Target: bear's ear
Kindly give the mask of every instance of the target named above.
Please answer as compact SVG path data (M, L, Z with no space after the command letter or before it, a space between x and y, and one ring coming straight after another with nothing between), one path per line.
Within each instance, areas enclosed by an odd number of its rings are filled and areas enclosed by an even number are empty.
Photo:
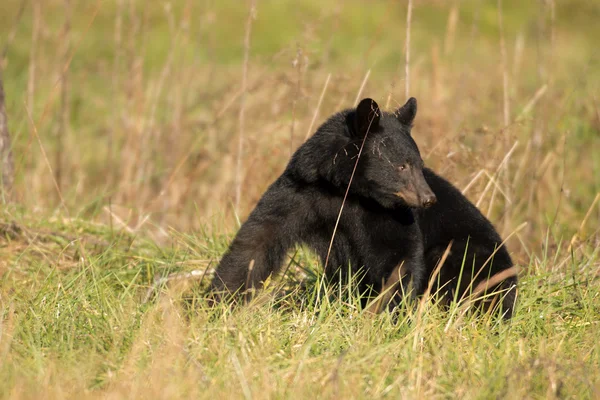
M405 105L404 105L397 110L396 115L398 119L402 124L406 125L411 126L415 118L417 111L417 100L413 97L408 99Z
M377 103L373 100L369 98L364 98L358 105L355 112L354 125L355 133L361 137L364 137L368 131L373 131L379 124L381 112Z

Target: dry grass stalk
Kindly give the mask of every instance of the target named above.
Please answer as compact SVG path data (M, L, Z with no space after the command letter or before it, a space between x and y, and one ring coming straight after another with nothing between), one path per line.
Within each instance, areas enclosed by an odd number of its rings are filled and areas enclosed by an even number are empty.
M380 294L377 297L365 310L365 312L375 315L381 313L390 302L398 290L398 287L406 273L404 266L404 262L395 268L385 282L383 282Z
M64 0L64 14L65 18L61 38L62 47L61 52L61 63L63 66L60 72L60 99L59 120L55 134L56 143L55 152L55 177L58 188L62 190L63 186L63 157L65 141L65 137L68 133L70 117L69 108L68 68L71 49L71 17L72 13L71 0Z
M445 40L444 45L444 51L446 56L450 55L453 52L455 43L456 33L459 17L459 3L455 2L450 11L448 18Z
M486 186L480 196L475 205L479 208L488 190L494 185L495 191L498 186L496 182L497 178L503 169L514 152L518 145L518 141L513 144L510 150L506 153L504 157L496 169L493 176L489 180Z
M430 277L428 285L420 302L419 309L419 317L424 309L425 303L430 299L428 299L431 294L432 289L435 282L438 278L438 276L451 250L454 241L450 241L448 245Z
M434 284L438 278L441 269L445 263L453 245L453 241L450 241L442 256L432 274L429 280L428 285L425 291L418 304L415 327L418 331L422 331L423 327L422 320L426 307L430 302L430 297L432 289ZM417 350L418 343L418 339L422 337L422 333L415 335L413 341L413 349Z
M555 0L548 0L544 3L549 5L550 9L550 39L551 55L551 59L554 55L554 51L556 40L555 28L556 22L556 9Z
M31 124L34 135L37 141L44 160L52 178L53 183L58 197L61 205L67 215L69 215L69 212L57 182L55 176L52 166L49 160L46 152L40 138L38 132L35 122L34 122L29 109L25 103L25 107L30 124Z
M345 192L339 212L336 221L333 231L323 269L327 272L328 263L334 240L341 217L346 200L349 193L350 188L353 181L356 170L361 157L365 142L366 142L375 114L370 121L360 147L353 170L351 174L347 188Z
M508 60L504 32L502 5L502 0L498 0L498 22L500 38L500 46L503 89L503 128L505 147L506 149L510 144L510 132L509 125L511 121L510 110L510 102ZM503 181L507 195L507 199L510 200L511 194L510 169L507 162L503 177ZM505 226L509 223L511 210L507 203L504 218ZM495 195L495 189L492 194L492 201L490 201L490 207L488 211L488 217L492 206Z
M292 100L292 120L290 124L290 157L293 153L294 147L294 137L296 121L296 112L297 102L300 95L301 88L302 82L302 70L304 57L303 54L302 49L298 46L296 54L296 57L293 62L293 66L296 71L296 83Z
M363 79L355 100L354 104L355 108L358 104L360 100L365 86L369 78L371 72L370 68L366 73Z
M431 58L432 62L431 73L432 88L431 93L431 101L434 106L439 106L442 101L442 66L440 60L440 54L438 42L436 41L433 45L431 51Z
M112 83L113 97L117 99L121 91L120 73L123 55L124 51L123 46L123 22L124 4L125 0L117 0L117 8L115 20L114 35L114 42L115 46L112 70ZM115 144L118 132L121 125L121 108L118 101L113 101L113 112L110 133L108 139L108 148L107 161L108 165L112 165L115 161ZM113 179L115 178L112 174L108 177Z
M389 110L390 105L395 87L395 83L393 80L390 84L390 86L385 106L385 110Z
M479 179L484 174L489 176L489 175L485 169L481 169L483 170L478 171L468 184L462 189L461 193L464 195L468 192L468 191Z
M478 284L473 291L472 296L477 297L489 289L494 287L508 278L518 276L519 269L515 266L502 271L483 281Z
M40 34L41 16L41 0L33 0L33 21L30 52L29 71L27 94L28 98L27 105L32 112L35 112L34 100L36 81L36 54L38 42Z
M319 100L316 107L315 108L312 119L305 136L304 140L306 141L310 136L313 132L314 125L319 114L319 111L327 90L331 77L331 73L329 73L326 80L322 90L321 93Z
M521 120L527 115L530 113L537 103L544 95L548 89L548 85L544 84L538 89L534 95L525 106L522 111L516 119L517 121Z
M5 95L2 76L2 70L0 66L0 167L2 170L0 178L3 180L0 183L0 193L3 203L5 203L10 200L11 196L12 187L14 180L14 162L12 152L12 148L11 139L8 126L8 118L6 113L5 100Z
M503 21L502 4L502 0L498 0L498 23L500 35L500 46L501 60L503 84L503 126L506 127L510 124L510 111L509 88L508 64L506 46L505 42Z
M497 288L497 286L510 277L517 277L519 273L519 267L513 266L494 275L480 282L468 296L463 295L459 301L460 305L456 311L457 316L456 320L453 314L446 325L444 331L447 332L453 322L457 326L465 316L472 305L483 300L492 300L488 307L488 311L491 318L491 313L495 308L498 301L498 296L505 296L508 291L514 289L516 290L516 296L518 296L518 290L515 286L503 288ZM497 289L490 293L486 293L491 288Z
M577 232L572 238L569 245L567 252L569 253L572 251L573 245L577 243L579 239L580 240L583 229L588 220L593 212L596 205L600 199L600 193L597 193L583 220L582 221L579 228Z
M504 296L510 290L515 289L515 286L503 288L497 288L495 287L510 277L517 277L519 273L519 268L515 266L512 267L497 273L489 278L484 280L478 284L468 297L460 300L462 303L458 310L458 317L455 322L456 325L464 317L471 306L475 303L482 300L492 300L488 309L490 313L495 307L498 301L498 296ZM488 289L496 288L497 290L495 290L491 293L487 293ZM449 328L451 319L445 329Z
M242 191L242 173L245 133L245 120L246 102L249 58L252 23L255 18L256 12L256 0L251 0L250 9L246 23L246 26L244 40L244 57L242 69L242 93L240 99L240 109L238 118L239 126L238 148L237 151L235 173L235 201L234 205L236 214L239 214L239 210Z
M142 23L133 0L128 0L128 33L125 48L125 57L127 65L127 79L125 83L125 106L128 112L123 114L124 118L123 130L127 132L126 139L121 155L120 163L122 172L118 200L122 201L128 198L141 198L138 188L134 185L136 172L139 164L142 148L142 139L143 133L141 129L142 122L143 92L143 59L138 53L138 39L140 35Z
M513 80L516 82L519 75L522 64L523 55L525 48L525 34L521 31L517 36L515 40L515 45L513 63L512 71L511 72Z
M408 0L407 14L406 27L405 55L405 97L408 98L410 94L410 41L412 14L413 4L413 0Z
M176 159L178 147L184 132L184 123L186 92L186 85L194 78L194 74L186 74L187 69L185 57L183 51L179 51L179 56L176 65L177 72L176 75L176 81L171 96L173 114L171 119L172 123L172 134L167 133L161 142L166 143L167 148L173 149L170 153L167 161L169 169L172 169L176 163ZM189 26L191 25L192 7L193 0L186 0L179 24L178 31L181 37L180 42L180 48L185 48L189 47L191 38ZM171 204L165 203L165 209Z
M493 293L485 293L489 288L493 288L508 278L518 276L519 272L519 268L515 266L502 271L479 283L473 291L467 295L467 291L459 300L460 305L450 318L444 329L444 332L448 332L453 323L456 325L465 317L470 307L475 303L482 300L491 298L489 296L501 295L513 288L503 288ZM493 310L495 302L490 306L490 310ZM471 283L472 286L473 281Z

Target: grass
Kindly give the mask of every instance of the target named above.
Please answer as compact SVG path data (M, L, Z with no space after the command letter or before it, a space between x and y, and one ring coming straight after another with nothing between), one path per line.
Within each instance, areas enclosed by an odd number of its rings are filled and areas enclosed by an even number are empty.
M505 238L524 225L507 243L522 273L518 307L510 324L466 312L464 303L443 311L432 302L419 312L410 307L397 317L386 313L373 317L361 312L357 298L323 285L315 257L301 248L289 257L289 272L254 303L234 311L206 308L201 290L238 226L311 129L333 112L353 105L359 91L391 109L405 102L405 68L406 4L390 1L258 1L244 63L244 42L250 2L67 2L56 0L27 2L19 19L20 0L6 0L0 7L0 57L16 170L13 203L1 206L0 228L0 396L8 398L190 398L339 398L421 397L501 398L600 398L599 309L600 131L600 61L594 39L600 35L600 8L593 1L554 2L502 1L502 31L499 26L498 3L469 0L458 2L414 1L410 50L410 94L420 99L414 134L426 163L455 183L492 220ZM239 212L234 212L239 134L244 133ZM161 276L198 270L197 278L157 285ZM244 69L248 69L246 91L241 91ZM60 193L55 187L60 164ZM65 10L72 16L67 28ZM151 287L158 289L145 301Z
M194 267L222 252L224 243L220 239L179 237L172 248L165 249L133 237L81 221L48 221L44 226L34 225L16 211L3 217L13 221L12 228L3 222L6 244L3 249L2 306L2 396L16 398L96 396L133 398L214 397L238 398L243 397L395 397L534 398L543 397L592 398L600 394L597 317L600 313L597 249L588 248L589 256L575 256L559 252L547 257L533 257L522 281L515 318L508 324L466 313L454 305L447 313L430 303L418 317L410 310L396 318L386 313L373 317L360 311L359 301L351 296L317 296L317 292L330 290L316 278L308 279L304 293L293 290L285 296L273 296L271 289L249 306L235 310L205 308L199 289L170 284L148 303L141 302L154 277Z

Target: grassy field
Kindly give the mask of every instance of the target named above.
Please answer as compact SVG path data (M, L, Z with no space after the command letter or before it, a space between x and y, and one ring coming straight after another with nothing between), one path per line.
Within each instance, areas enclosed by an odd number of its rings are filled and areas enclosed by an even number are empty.
M0 6L0 61L17 175L11 201L3 197L0 221L0 394L4 398L305 398L600 398L600 56L596 43L600 33L600 4L590 0L522 2L515 0L414 1L410 30L409 80L406 76L407 1L258 0L253 14L250 1L112 1L4 0ZM494 223L504 237L522 276L516 317L509 324L468 313L468 303L455 304L447 313L428 301L399 315L365 316L352 294L340 296L324 285L315 258L302 248L291 254L286 276L274 280L256 302L238 310L206 309L201 292L236 229L297 148L327 116L368 95L390 110L405 102L407 93L419 100L419 111L413 132L426 164L456 184ZM173 273L190 274L191 279L160 280Z

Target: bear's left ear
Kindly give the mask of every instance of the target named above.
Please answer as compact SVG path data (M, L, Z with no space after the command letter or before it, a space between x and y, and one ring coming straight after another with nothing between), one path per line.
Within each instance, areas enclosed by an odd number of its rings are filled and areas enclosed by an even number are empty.
M355 132L361 137L364 137L368 131L373 131L379 124L381 112L377 103L373 100L369 98L364 98L358 105L356 109L354 123Z
M399 121L403 124L411 127L414 120L417 112L417 101L414 97L410 97L404 106L400 107L396 112L396 115Z

